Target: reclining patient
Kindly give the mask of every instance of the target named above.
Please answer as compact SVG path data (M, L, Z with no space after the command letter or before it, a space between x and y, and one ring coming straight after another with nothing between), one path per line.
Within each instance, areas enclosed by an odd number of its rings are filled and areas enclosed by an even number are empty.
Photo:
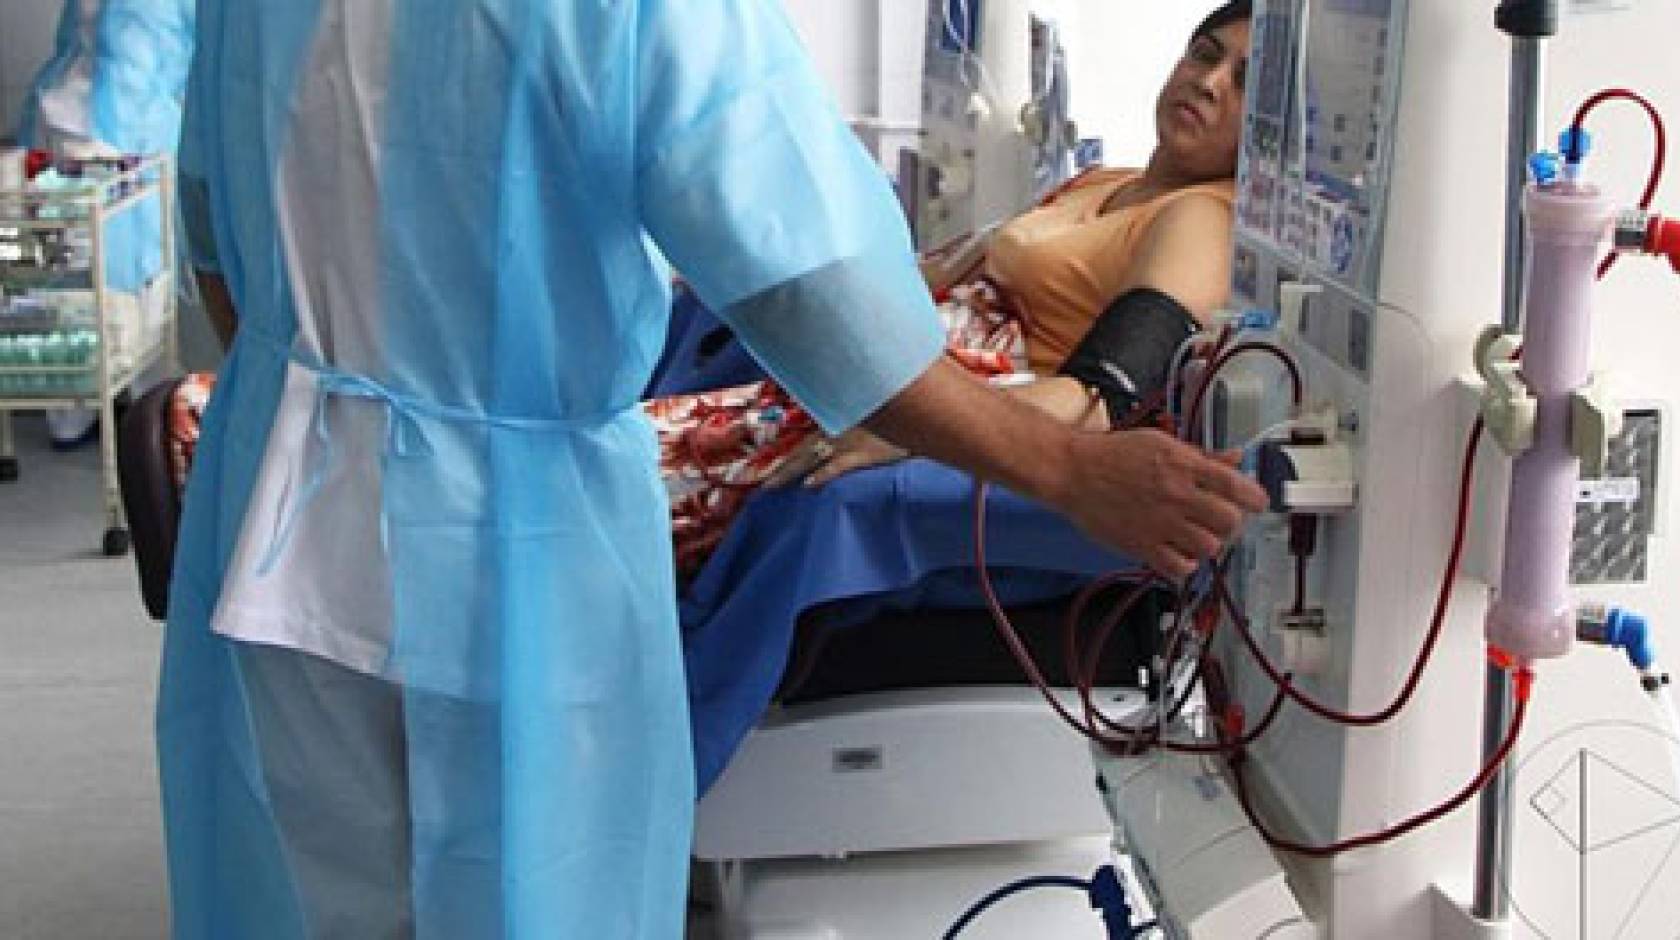
M945 321L948 354L978 375L994 379L1058 420L1099 429L1121 419L1165 384L1172 355L1228 297L1235 165L1242 122L1251 0L1236 0L1215 11L1200 25L1159 95L1156 109L1157 147L1143 170L1099 170L1082 175L1039 207L999 227L990 237L936 252L922 264ZM644 406L658 428L679 573L692 576L716 547L748 496L759 487L804 479L815 486L840 474L906 456L860 428L833 441L825 440L808 414L776 383L765 381L721 391L656 399Z
M995 379L1057 420L1098 429L1111 426L1164 385L1173 354L1228 297L1235 167L1242 122L1252 0L1232 0L1203 21L1156 99L1157 146L1144 170L1099 170L1082 175L1038 207L999 227L989 236L933 253L922 266L946 324L949 355L978 375ZM715 392L659 398L643 405L658 430L679 574L697 573L753 490L801 478L816 486L846 472L905 457L861 428L829 442L806 412L778 384L764 381ZM172 421L175 472L183 483L197 433L197 420L214 377L190 376L176 396Z

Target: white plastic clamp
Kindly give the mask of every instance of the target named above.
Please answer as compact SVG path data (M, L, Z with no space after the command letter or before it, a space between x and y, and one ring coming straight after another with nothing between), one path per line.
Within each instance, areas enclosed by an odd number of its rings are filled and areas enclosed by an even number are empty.
M1573 394L1571 401L1571 449L1581 462L1580 474L1583 479L1601 479L1607 474L1610 445L1623 432L1624 412L1612 397L1608 376L1594 374L1588 383Z
M1520 367L1515 357L1521 341L1496 326L1490 326L1479 337L1476 347L1476 366L1485 383L1481 406L1481 413L1488 432L1508 455L1514 458L1528 451L1533 446L1538 415L1538 402L1530 393L1520 374Z

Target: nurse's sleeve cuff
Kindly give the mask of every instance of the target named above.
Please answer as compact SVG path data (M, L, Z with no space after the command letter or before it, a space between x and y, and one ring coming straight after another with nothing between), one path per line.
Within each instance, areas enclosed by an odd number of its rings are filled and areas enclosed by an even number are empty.
M802 403L826 432L838 433L861 423L925 372L942 353L945 339L918 270L892 250L884 255L838 260L731 305L721 312L745 344L787 390Z

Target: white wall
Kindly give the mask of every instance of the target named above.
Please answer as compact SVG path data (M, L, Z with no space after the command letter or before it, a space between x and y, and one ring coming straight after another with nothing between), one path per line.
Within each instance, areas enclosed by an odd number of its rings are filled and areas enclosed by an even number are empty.
M878 0L783 0L789 15L821 73L827 78L843 113L850 116L875 114L880 74L879 63L877 15L882 5ZM897 0L897 7L914 6L904 0Z
M1081 136L1105 138L1109 163L1134 166L1144 161L1154 145L1153 106L1161 83L1183 50L1193 26L1215 3L1145 0L1029 0L1034 8L1059 18L1072 67L1073 111L1079 121ZM843 112L851 117L880 118L892 128L916 124L920 118L921 63L927 0L783 0L821 73L827 78ZM887 134L890 141L908 145L914 135Z
M20 106L37 69L51 53L52 39L62 5L54 0L0 0L0 139L13 132L20 117Z
M1073 111L1080 121L1080 136L1105 138L1108 164L1135 167L1145 162L1155 143L1153 109L1161 84L1186 47L1192 28L1217 4L1177 0L1091 0L1079 6L1077 35L1067 37L1073 66Z

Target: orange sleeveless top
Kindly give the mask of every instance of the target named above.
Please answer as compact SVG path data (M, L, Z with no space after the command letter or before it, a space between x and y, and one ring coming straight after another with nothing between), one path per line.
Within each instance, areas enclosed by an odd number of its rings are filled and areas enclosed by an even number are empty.
M1163 194L1147 202L1103 214L1102 206L1116 191L1139 176L1140 170L1098 170L1047 205L1023 214L998 229L988 246L985 273L1008 295L1025 319L1029 364L1035 373L1050 374L1061 366L1108 304L1133 286L1133 262L1141 242L1160 213L1177 200L1198 192L1212 195L1229 206L1234 204L1234 183L1228 180L1199 184Z

